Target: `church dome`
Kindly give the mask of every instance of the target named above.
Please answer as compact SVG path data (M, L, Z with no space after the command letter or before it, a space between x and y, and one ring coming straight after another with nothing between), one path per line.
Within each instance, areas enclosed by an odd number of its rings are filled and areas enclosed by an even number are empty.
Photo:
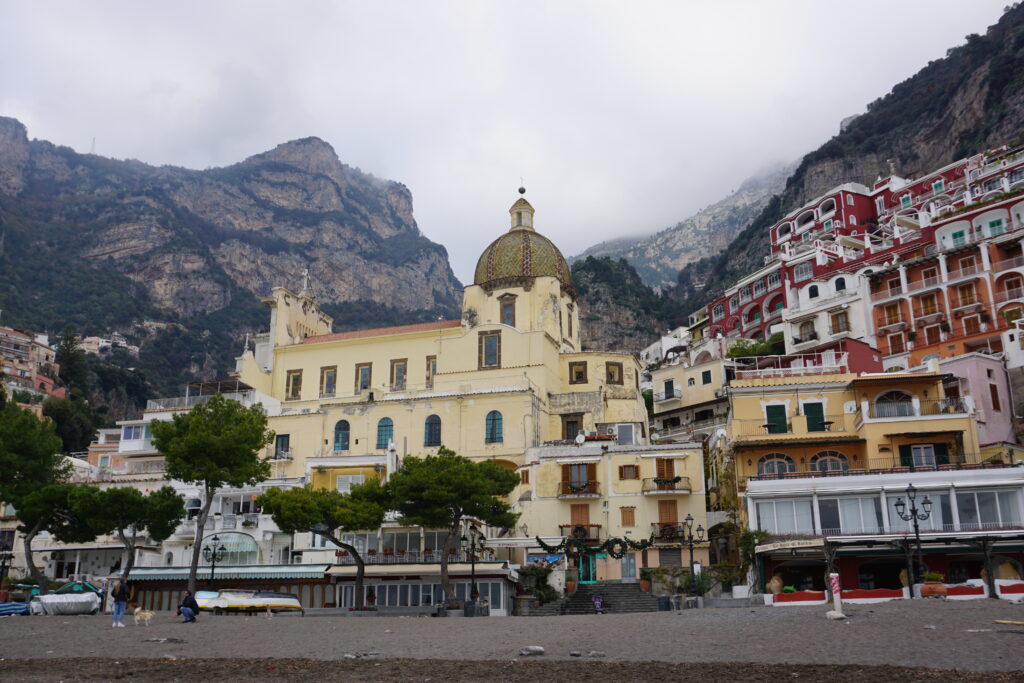
M569 266L561 253L550 240L533 230L533 207L521 197L511 208L512 226L509 231L494 241L484 250L475 268L474 284L490 289L502 286L531 285L526 281L538 277L555 277L561 282L562 288L575 297Z

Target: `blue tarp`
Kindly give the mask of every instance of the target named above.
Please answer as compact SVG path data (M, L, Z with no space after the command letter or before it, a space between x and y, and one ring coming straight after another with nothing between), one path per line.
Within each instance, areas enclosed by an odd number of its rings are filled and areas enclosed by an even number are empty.
M29 608L29 603L15 602L0 602L0 616L13 615L26 615L30 613Z

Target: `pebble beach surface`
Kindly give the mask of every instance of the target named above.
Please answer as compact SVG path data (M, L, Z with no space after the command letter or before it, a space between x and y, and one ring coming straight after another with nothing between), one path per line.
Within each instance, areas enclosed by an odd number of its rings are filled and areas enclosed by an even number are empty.
M503 680L529 680L533 669L538 677L557 671L590 681L585 673L628 680L694 675L692 667L672 667L671 663L696 662L709 664L702 675L713 680L737 679L771 680L778 676L825 675L842 680L866 680L870 676L909 675L887 667L909 667L917 670L911 679L944 680L957 672L1015 672L1007 680L1024 675L1024 626L995 624L996 619L1024 621L1024 606L988 599L973 601L916 600L846 607L847 620L828 621L825 607L761 607L633 614L523 618L305 617L225 616L203 615L196 624L180 624L171 614L158 614L147 627L111 628L108 617L7 617L0 620L0 678L7 680L69 680L118 676L133 680L169 680L199 677L232 680L247 678L307 680L341 678L352 680L486 680L486 668L501 663ZM516 654L523 646L542 646L545 654L526 658ZM208 669L192 671L203 660Z

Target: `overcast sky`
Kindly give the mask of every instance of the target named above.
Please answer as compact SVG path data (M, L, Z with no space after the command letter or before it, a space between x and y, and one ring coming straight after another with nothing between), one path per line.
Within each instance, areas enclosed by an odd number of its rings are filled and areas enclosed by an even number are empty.
M570 256L605 238L659 231L726 195L760 167L800 157L836 133L841 118L853 114L972 33L996 22L1008 0L665 2L430 2L250 2L20 2L0 0L0 114L19 118L31 135L88 152L95 137L97 154L198 168L230 164L287 140L314 135L330 142L345 163L410 186L420 230L448 248L456 275L466 283L483 248L503 231L522 176L536 211L536 227Z

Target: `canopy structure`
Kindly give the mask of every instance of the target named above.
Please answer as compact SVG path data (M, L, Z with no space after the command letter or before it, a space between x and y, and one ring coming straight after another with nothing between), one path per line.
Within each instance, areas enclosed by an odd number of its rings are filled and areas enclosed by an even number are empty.
M296 579L323 578L330 565L311 565L271 565L217 566L215 575L216 579ZM186 580L189 574L189 567L137 567L132 569L128 581L169 580ZM200 566L197 576L204 580L209 578L210 566Z

